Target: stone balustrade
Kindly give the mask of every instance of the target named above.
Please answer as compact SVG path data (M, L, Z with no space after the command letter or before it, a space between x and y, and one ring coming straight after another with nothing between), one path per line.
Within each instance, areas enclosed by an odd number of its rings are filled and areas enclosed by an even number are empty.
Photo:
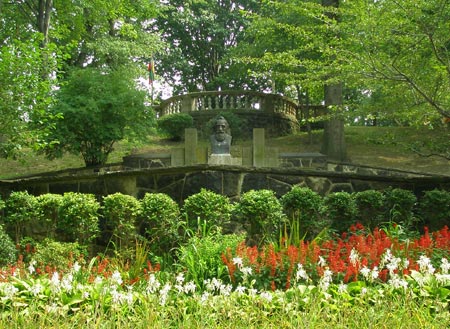
M286 97L280 95L249 91L209 91L207 92L198 92L175 96L165 100L158 106L155 109L159 117L170 114L212 110L221 111L231 110L242 111L257 111L267 113L275 113L282 114L295 119L297 115L298 104Z

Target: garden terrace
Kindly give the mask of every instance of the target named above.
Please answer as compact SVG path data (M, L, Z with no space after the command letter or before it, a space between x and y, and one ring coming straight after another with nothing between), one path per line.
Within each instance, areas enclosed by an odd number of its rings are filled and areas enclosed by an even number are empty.
M307 115L300 108L298 104L292 100L286 97L278 95L251 91L209 91L207 92L198 92L175 96L163 101L160 105L155 108L158 117L180 113L187 113L193 117L195 127L201 129L206 123L206 122L219 113L226 111L231 111L235 114L246 119L248 123L249 132L254 128L263 127L267 129L270 135L274 136L288 134L298 129L299 119L304 119ZM320 113L317 109L311 113Z

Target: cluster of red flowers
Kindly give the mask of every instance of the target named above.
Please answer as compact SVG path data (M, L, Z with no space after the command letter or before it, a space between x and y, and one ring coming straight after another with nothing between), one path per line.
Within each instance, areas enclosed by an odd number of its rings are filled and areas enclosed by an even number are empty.
M402 241L397 238L390 237L384 230L375 229L369 234L361 224L352 226L349 233L345 233L335 239L322 242L310 241L301 241L298 246L283 246L277 249L272 244L259 250L255 247L249 247L242 243L235 251L229 250L222 256L222 260L228 269L230 278L233 283L238 284L240 278L235 259L240 258L240 267L250 267L259 284L266 288L269 281L271 289L289 289L298 264L302 264L311 279L318 279L322 276L325 269L332 270L336 280L346 283L360 278L360 270L364 267L372 269L379 268L379 279L384 282L388 280L389 271L381 265L382 258L388 249L398 257L406 260L407 266L395 271L402 271L406 276L412 270L418 270L420 266L416 263L420 255L425 255L430 258L434 256L441 258L450 254L450 231L447 226L436 232L430 234L426 227L423 234L420 238L409 241Z

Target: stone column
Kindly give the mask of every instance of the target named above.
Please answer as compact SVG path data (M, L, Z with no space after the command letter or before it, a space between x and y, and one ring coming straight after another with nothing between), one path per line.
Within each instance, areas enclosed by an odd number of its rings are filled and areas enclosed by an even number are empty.
M185 165L191 165L196 164L198 163L197 158L197 129L193 128L188 128L186 129L185 130Z
M253 166L256 167L264 167L265 165L265 129L263 128L254 128L253 131Z

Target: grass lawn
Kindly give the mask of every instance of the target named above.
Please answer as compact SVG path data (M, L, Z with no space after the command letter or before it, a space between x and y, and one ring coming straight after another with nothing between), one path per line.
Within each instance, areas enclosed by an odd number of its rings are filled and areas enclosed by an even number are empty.
M438 174L450 175L450 161L435 156L429 157L421 157L407 148L413 142L422 140L431 141L442 138L442 134L447 134L450 140L450 131L439 131L423 128L419 129L412 127L353 127L346 127L346 140L348 153L350 161L357 164ZM6 179L34 174L84 166L83 160L80 156L66 155L62 159L48 160L41 156L25 151L22 158L17 160L7 159L0 159L0 179ZM300 133L288 136L268 139L265 145L279 148L281 152L320 152L321 145L322 131L314 131L311 140L306 133ZM125 142L118 143L115 150L109 157L109 163L121 162L123 156L131 153L156 152L167 152L170 148L179 147L183 143L175 143L153 135L145 145L135 145ZM235 140L236 145L250 145L251 141L245 141ZM207 144L207 141L199 141L200 144Z

